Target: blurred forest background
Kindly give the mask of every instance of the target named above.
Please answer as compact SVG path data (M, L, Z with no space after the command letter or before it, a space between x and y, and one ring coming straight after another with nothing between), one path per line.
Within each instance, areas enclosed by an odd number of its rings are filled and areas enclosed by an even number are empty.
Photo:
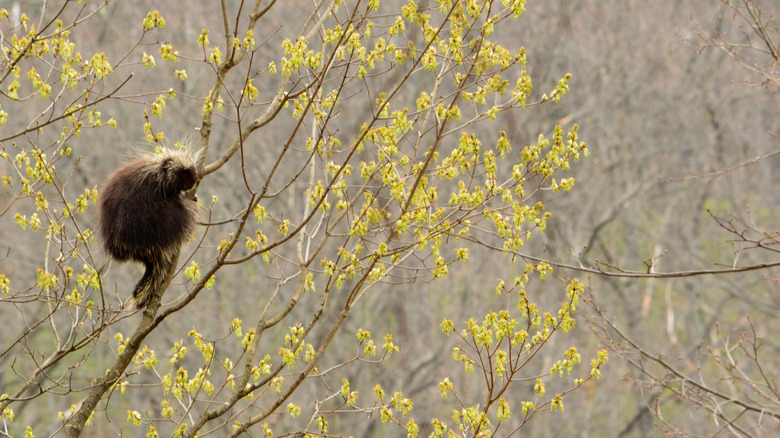
M531 261L545 260L552 265L552 280L531 279L526 288L541 307L556 306L570 278L584 282L586 302L580 303L576 328L540 353L533 377L548 375L561 350L575 345L587 363L600 347L611 355L599 379L570 394L563 414L546 408L521 428L523 436L587 436L640 437L665 435L772 435L780 425L780 367L777 363L780 301L776 263L780 173L778 169L778 54L772 45L780 36L770 18L780 7L773 2L658 1L530 0L519 21L507 20L495 29L497 37L514 54L524 46L536 102L568 72L570 91L559 102L502 112L494 124L474 128L492 144L502 129L513 144L513 156L558 125L569 132L576 123L591 155L571 165L575 186L569 193L534 192L550 213L546 230L518 250ZM116 119L117 128L87 129L70 141L75 152L58 163L58 171L69 180L68 192L78 194L97 186L114 167L141 151L147 151L144 111L160 92L175 87L177 97L166 102L165 118L151 123L171 140L186 137L199 141L203 101L214 80L216 70L186 64L203 50L196 45L201 30L209 27L212 43L223 44L219 2L159 2L140 0L111 2L70 34L82 53L104 52L110 61L130 60L102 92L108 94L132 72L132 79L101 107L102 117ZM338 390L343 377L367 399L376 385L414 400L414 417L448 419L453 414L441 405L440 379L452 366L453 337L441 336L443 317L459 323L473 317L480 320L490 306L508 299L495 293L498 280L516 275L518 268L494 252L473 244L468 267L452 266L446 279L432 282L430 276L377 284L357 301L318 368L329 369L336 385L301 387L289 400L299 405ZM166 363L171 346L182 341L194 327L207 339L222 339L236 317L251 321L259 311L255 302L272 293L290 262L281 255L271 266L258 259L219 271L214 290L204 290L190 305L167 320L144 341ZM288 110L243 145L244 163L236 158L202 180L197 194L205 207L219 201L202 220L214 223L230 220L247 206L243 179L262 181L296 124ZM0 192L0 271L12 278L12 287L33 286L47 241L20 231L14 213L32 214L35 204L19 202L8 192ZM22 359L50 334L16 340L46 307L24 312L22 301L0 298L0 393L12 393L25 366ZM256 26L255 39L262 48L251 61L261 70L282 56L281 42L299 30L312 8L312 1L278 1ZM61 432L56 412L66 412L83 397L65 390L41 404L34 388L28 391L29 402L14 402L14 422L5 419L0 435L22 436L28 423L39 437ZM96 411L94 436L140 436L146 429L128 430L125 411L159 409L162 397L142 392L143 382L154 383L149 371L138 365L127 395L109 401L120 415ZM367 410L331 419L332 436L402 436L406 431L387 428ZM83 356L78 365L102 370L114 362L115 332L131 333L139 316L125 316ZM367 329L378 343L389 332L400 351L385 360L356 367L354 332ZM119 304L141 273L136 265L114 263L102 274L106 295ZM299 217L306 182L302 181L264 205L276 220ZM224 152L236 137L234 115L213 118L208 163ZM11 13L0 26L6 38L22 10L36 23L44 4L40 0L7 0L0 5ZM0 139L25 127L41 108L17 106L0 129ZM360 129L349 122L366 110L364 98L340 111L339 133L352 135ZM145 15L158 9L168 26L136 46ZM297 427L283 408L266 420L278 437ZM61 133L53 131L2 141L2 148L14 157L12 142L54 142ZM185 60L165 65L158 54L159 43L170 43ZM253 83L261 97L270 101L280 85L260 78ZM187 280L180 275L162 300L165 304L183 296ZM223 228L197 243L212 251L228 233ZM510 389L520 398L532 396L534 379ZM307 319L319 303L294 308L291 318ZM144 50L157 57L157 69L144 68L139 61ZM74 386L87 387L98 374L74 374ZM296 165L279 167L278 176L295 181ZM89 202L83 223L93 227L97 209ZM181 254L184 265L197 245L192 242ZM187 80L177 81L171 71L186 68ZM421 437L433 432L432 426L419 420ZM765 40L750 24L764 22ZM92 244L95 258L105 263L108 258ZM421 89L410 88L405 99L412 102ZM294 157L307 156L300 139ZM240 2L227 0L227 8L235 13ZM439 10L435 2L419 1L420 6ZM0 163L0 174L13 171L7 163ZM4 93L0 105L8 111L10 101ZM326 311L323 320L337 317ZM287 327L272 336L283 337Z

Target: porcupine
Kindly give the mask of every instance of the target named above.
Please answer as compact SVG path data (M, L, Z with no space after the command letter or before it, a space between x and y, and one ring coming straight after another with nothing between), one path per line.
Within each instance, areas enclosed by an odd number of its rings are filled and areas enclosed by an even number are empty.
M185 150L165 149L160 154L141 157L123 165L110 174L100 193L99 202L99 233L106 251L115 259L121 261L130 260L143 263L146 271L131 293L137 308L145 307L162 286L183 245L193 233L197 218L197 201L184 198L184 193L194 187L198 180L194 156Z

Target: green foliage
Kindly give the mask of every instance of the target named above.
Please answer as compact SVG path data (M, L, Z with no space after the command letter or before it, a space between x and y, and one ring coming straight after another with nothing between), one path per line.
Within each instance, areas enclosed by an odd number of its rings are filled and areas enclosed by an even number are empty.
M584 285L570 279L561 305L544 313L526 289L533 271L542 281L554 271L548 263L521 263L514 253L536 234L544 232L550 214L535 195L572 190L574 178L562 176L588 149L578 136L578 127L555 127L552 136L540 134L535 144L518 146L497 126L503 113L561 99L568 90L568 73L548 95L533 98L524 49L503 47L496 31L521 17L524 1L442 1L425 10L414 3L323 4L317 22L303 22L299 34L256 37L262 2L235 19L207 23L227 28L190 35L159 11L149 11L141 21L139 38L124 56L107 51L79 52L69 36L77 27L55 18L39 33L23 19L4 43L0 77L6 98L0 120L15 127L0 139L5 170L3 186L19 207L11 212L19 232L35 234L46 248L33 279L8 272L0 274L1 305L44 304L48 315L18 340L34 342L33 330L51 330L54 350L28 354L26 373L0 402L4 420L13 421L13 406L52 365L61 371L38 395L47 398L72 379L94 382L75 391L72 413L59 416L67 432L76 436L84 429L101 399L110 424L123 415L129 431L142 426L148 435L194 436L216 427L228 437L249 431L274 436L268 424L270 415L285 414L276 433L350 434L340 419L351 413L368 413L387 427L418 436L422 423L433 427L435 435L489 436L500 429L516 431L543 408L562 412L566 396L598 375L607 358L600 353L589 371L546 396L545 384L577 372L582 359L576 347L563 348L551 369L541 370L540 351L560 348L550 340L569 334ZM100 119L116 106L131 106L139 122L130 129L160 147L173 113L186 105L201 119L197 144L203 185L224 180L229 187L224 202L214 194L207 212L210 217L187 251L181 291L147 308L136 328L126 326L120 304L107 285L118 284L98 261L90 219L100 188L68 190L66 170L91 150L73 139L88 130L122 126L113 119ZM343 326L364 298L389 284L447 280L453 270L472 266L477 248L520 265L521 274L494 289L513 304L490 309L463 322L442 321L439 342L454 342L451 360L458 364L438 379L443 404L450 410L447 419L413 417L415 402L402 391L371 384L375 398L362 395L350 378L337 375L342 368L380 366L403 352L408 340L387 332L374 339L368 329L344 336ZM182 329L175 317L233 291L241 292L242 302L223 301L208 314L228 313L227 320L198 320L192 328ZM134 75L115 78L127 70L171 81L171 87L142 83L140 97L128 98L117 93ZM286 140L260 148L254 141L271 120L282 125ZM521 381L536 381L531 399L516 400L507 394ZM80 358L88 351L102 352L114 348L95 367ZM210 91L182 86L191 76L212 84ZM20 119L42 100L55 109ZM33 131L58 134L47 143L30 135ZM211 129L234 143L216 146ZM159 44L160 65L144 49ZM474 375L484 379L475 387L464 382ZM208 35L225 35L225 42L211 43ZM40 60L50 66L45 75L35 67ZM162 400L153 406L135 400ZM494 295L490 287L475 293Z

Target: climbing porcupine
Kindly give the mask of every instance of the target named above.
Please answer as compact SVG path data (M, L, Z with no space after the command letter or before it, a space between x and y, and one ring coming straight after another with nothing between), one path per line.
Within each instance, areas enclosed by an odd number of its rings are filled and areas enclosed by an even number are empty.
M134 288L132 295L137 308L145 307L153 295L160 289L182 246L193 233L197 218L197 204L195 200L184 198L184 192L194 187L198 180L194 157L187 150L165 149L160 154L142 157L123 165L110 174L100 193L99 202L99 232L106 250L113 258L120 261L131 260L143 263L146 268L143 276Z

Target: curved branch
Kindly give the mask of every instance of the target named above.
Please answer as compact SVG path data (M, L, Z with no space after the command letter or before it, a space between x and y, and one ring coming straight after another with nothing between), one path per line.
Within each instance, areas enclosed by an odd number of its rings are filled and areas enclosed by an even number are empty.
M524 259L533 261L538 263L543 262L555 267L566 269L608 277L639 278L676 278L709 275L731 274L772 268L780 266L780 261L768 263L757 264L741 267L722 269L696 270L669 272L665 273L633 271L622 269L597 260L597 268L592 268L581 266L571 265L525 254L518 251L509 250L493 245L482 242L474 238L465 237L465 239L489 249L508 253L516 255ZM606 266L615 270L613 271L606 271L601 266Z
M143 340L162 322L163 318L156 318L155 316L161 305L162 291L166 290L173 278L178 264L179 254L176 254L171 264L165 280L161 287L159 292L154 294L143 314L141 321L133 334L128 340L123 351L118 356L113 366L106 372L105 376L97 380L86 398L82 401L81 405L65 427L67 438L79 437L87 421L92 414L95 408L104 395L122 376L141 346Z

